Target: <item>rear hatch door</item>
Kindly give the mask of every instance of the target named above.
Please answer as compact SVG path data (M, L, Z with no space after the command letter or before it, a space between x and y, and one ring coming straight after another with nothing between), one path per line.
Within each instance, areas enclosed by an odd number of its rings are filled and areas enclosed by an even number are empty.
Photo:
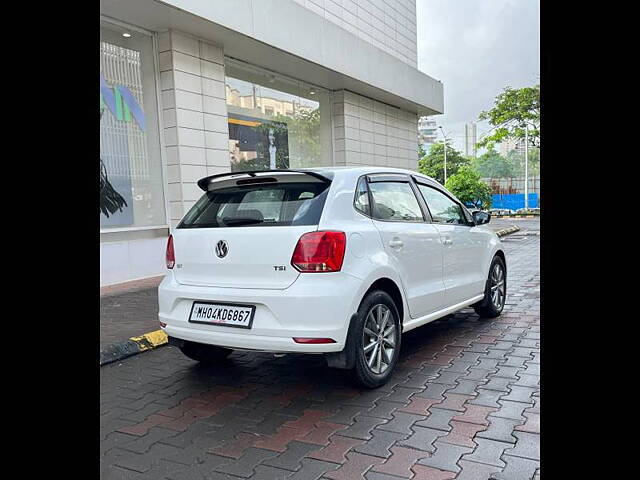
M243 227L196 229L186 229L177 231L174 235L174 244L176 259L175 278L179 283L187 285L245 288L285 289L297 279L299 273L290 263L293 251L300 236L306 232L316 230L317 226L299 226L297 227ZM227 253L223 258L219 256L221 249ZM219 242L225 242L227 247L219 246Z
M293 174L285 173L264 173L252 176L240 174L205 184L207 191L188 213L173 233L176 264L174 275L178 283L188 285L239 288L285 289L297 279L299 273L290 263L297 241L304 233L317 230L330 182L302 173Z

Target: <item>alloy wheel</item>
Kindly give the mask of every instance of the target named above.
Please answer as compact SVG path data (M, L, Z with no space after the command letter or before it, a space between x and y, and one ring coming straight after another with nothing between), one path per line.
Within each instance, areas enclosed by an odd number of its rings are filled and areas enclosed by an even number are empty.
M500 311L504 305L505 297L505 287L504 270L500 263L496 263L492 271L491 276L491 297L493 306L496 310Z
M396 351L396 323L388 306L381 304L377 304L370 309L365 320L363 335L363 347L365 359L369 369L374 373L379 374L383 373L388 369L392 362Z

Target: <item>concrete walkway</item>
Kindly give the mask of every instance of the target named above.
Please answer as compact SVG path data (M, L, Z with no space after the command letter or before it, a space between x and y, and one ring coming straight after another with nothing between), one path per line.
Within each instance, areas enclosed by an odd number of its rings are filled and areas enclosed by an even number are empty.
M111 286L101 288L100 309L100 344L101 348L113 343L121 341L159 329L157 316L158 312L157 293L157 288L163 277L161 276L148 279Z

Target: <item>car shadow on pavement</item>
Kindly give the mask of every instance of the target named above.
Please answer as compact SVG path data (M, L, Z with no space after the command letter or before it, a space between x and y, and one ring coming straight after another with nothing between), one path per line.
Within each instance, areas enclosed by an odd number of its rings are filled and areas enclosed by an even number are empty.
M341 389L367 391L363 388L355 387L349 371L329 368L323 355L288 354L280 355L258 352L235 351L231 356L214 364L202 364L185 359L190 365L189 372L184 379L185 383L206 384L211 387L218 386L227 386L234 387L247 383L264 383L266 378L275 379L282 384L292 384L311 381L316 389ZM398 380L406 380L407 371L415 369L411 364L411 359L417 354L423 360L436 357L439 352L446 357L456 354L449 348L449 356L444 346L460 334L461 329L473 331L475 328L482 329L484 323L472 309L466 309L417 328L403 334L401 352L396 371L388 384L377 390L390 391L398 384Z

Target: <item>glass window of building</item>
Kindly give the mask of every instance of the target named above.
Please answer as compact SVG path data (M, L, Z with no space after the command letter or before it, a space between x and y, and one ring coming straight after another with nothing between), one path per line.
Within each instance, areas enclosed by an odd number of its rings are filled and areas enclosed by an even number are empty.
M162 226L167 224L163 187L153 42L151 36L132 29L102 21L100 32L100 224L102 230L129 227Z
M229 149L232 171L312 167L332 164L330 113L330 99L328 91L302 82L282 77L232 59L226 59L225 71L226 81L226 97L229 127Z

